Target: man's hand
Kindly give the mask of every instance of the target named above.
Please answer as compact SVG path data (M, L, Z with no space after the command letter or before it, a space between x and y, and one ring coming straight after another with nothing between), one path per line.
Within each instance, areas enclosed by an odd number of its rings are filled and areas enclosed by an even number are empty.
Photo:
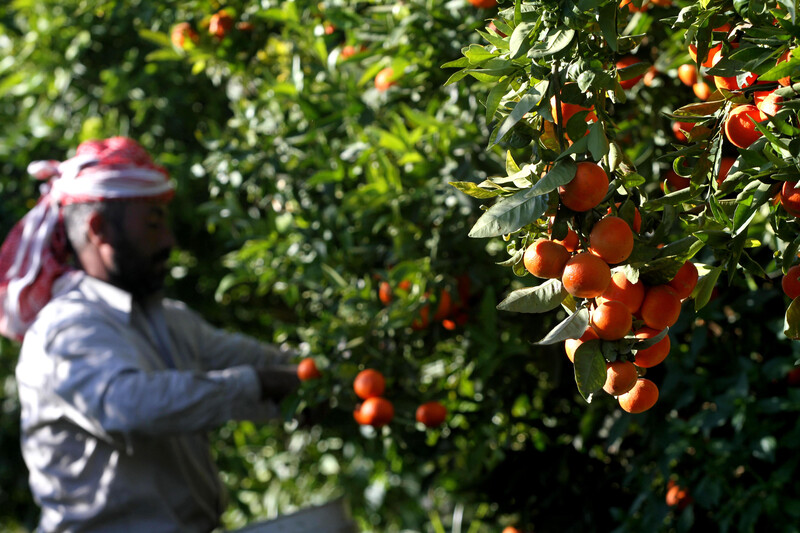
M279 403L284 397L293 392L299 387L300 381L297 375L297 367L294 365L272 365L256 369L261 387L261 400L272 400Z

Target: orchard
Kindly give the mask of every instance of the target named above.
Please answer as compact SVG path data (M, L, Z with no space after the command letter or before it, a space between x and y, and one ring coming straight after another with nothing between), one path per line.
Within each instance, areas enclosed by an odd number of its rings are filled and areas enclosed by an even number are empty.
M38 199L38 185L25 172L31 160L64 158L82 140L123 134L138 139L170 173L177 186L170 216L178 244L170 260L169 296L185 301L214 324L294 349L302 388L282 405L282 419L270 424L229 423L212 434L215 458L230 497L224 526L233 529L342 497L361 531L717 531L797 530L800 519L798 444L800 336L800 30L794 1L597 0L398 2L297 1L88 2L47 0L0 6L0 196L0 232L4 236ZM0 525L4 531L31 531L38 518L19 451L19 410L14 373L19 344L1 339L0 366L4 389L0 430Z

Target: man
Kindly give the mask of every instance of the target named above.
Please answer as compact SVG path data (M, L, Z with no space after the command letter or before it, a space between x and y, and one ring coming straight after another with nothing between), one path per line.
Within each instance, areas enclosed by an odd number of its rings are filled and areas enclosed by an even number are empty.
M215 329L180 303L163 298L161 292L173 238L167 223L167 208L174 191L165 170L154 163L144 149L132 140L120 137L82 143L73 159L32 163L28 172L47 181L42 199L10 233L0 252L0 333L23 341L16 373L22 410L22 452L30 472L30 489L41 508L40 531L208 532L217 527L224 507L221 484L209 453L208 431L231 419L265 420L278 414L277 402L297 387L296 368L285 364L288 354L250 338ZM74 254L74 268L68 260L70 246Z

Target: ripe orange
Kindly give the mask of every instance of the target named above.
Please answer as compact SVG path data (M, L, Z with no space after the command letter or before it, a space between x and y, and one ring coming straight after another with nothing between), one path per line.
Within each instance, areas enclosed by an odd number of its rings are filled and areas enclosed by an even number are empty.
M679 176L671 167L665 174L665 179L670 191L676 191L687 188L690 186L691 179L687 177Z
M585 118L587 123L595 122L598 119L593 111L593 106L588 107L584 107L577 104L567 103L562 101L560 104L561 116L561 122L559 122L556 105L556 96L552 96L550 101L551 107L551 112L554 123L559 124L565 127L573 115L582 111L589 111ZM588 132L588 126L584 133L584 135ZM567 135L570 140L574 140Z
M358 373L353 384L354 391L359 398L364 399L381 396L385 389L385 379L381 372L373 369L365 369Z
M756 91L754 94L754 103L761 113L762 119L766 119L769 116L773 116L782 108L783 97L780 96L773 91Z
M673 278L667 283L675 292L679 299L682 300L689 297L697 284L699 275L696 266L690 261L686 261L681 267Z
M181 22L172 27L171 34L171 43L178 48L184 48L187 38L195 44L199 42L199 36L197 33L188 22Z
M443 320L448 317L453 309L453 305L452 298L450 293L447 289L443 289L440 294L437 309L434 315L434 320L438 322Z
M638 373L633 363L626 361L615 361L606 365L606 380L602 390L613 396L619 396L631 390L638 380Z
M430 307L427 303L419 309L419 315L412 321L411 326L412 330L418 331L424 329L428 327L430 323ZM425 296L427 300L428 295L426 292Z
M352 45L344 45L340 53L340 58L343 59L347 59L351 57L357 53L356 48Z
M781 285L784 293L792 300L800 296L800 265L794 265L788 269L787 273L782 278Z
M364 425L370 425L377 428L388 424L394 418L394 407L390 400L382 397L370 397L363 402L357 410L358 415L353 414L358 423Z
M421 423L430 428L439 426L446 420L447 410L440 402L432 401L423 404L418 407L415 414L416 420Z
M642 79L645 86L652 87L659 73L655 66L651 66L645 73Z
M695 123L689 122L676 121L672 123L672 130L674 135L679 142L687 142L689 139L686 134L691 132L695 125Z
M396 84L394 77L394 70L390 67L386 67L378 72L375 77L374 82L375 88L379 91L383 92L387 90L392 86Z
M496 0L469 0L470 4L471 4L475 7L482 9L489 9L497 6Z
M577 251L580 245L579 238L577 234L573 229L568 227L567 229L567 233L563 240L552 239L553 242L560 244L565 247L568 252L573 253ZM552 224L554 217L549 217L548 228L551 234L550 227Z
M637 58L631 55L620 58L616 63L616 68L619 69L625 68L642 62ZM620 85L621 85L623 89L630 89L636 85L641 78L642 80L643 74L629 79L620 81Z
M234 25L234 21L230 14L224 11L220 11L211 16L209 23L209 33L219 39L224 38Z
M297 366L297 374L298 378L302 381L306 381L316 379L322 376L317 368L314 360L311 357L302 359Z
M609 301L617 301L623 303L632 314L637 312L640 308L645 294L645 287L641 279L635 283L631 283L627 278L623 272L615 272L612 276L609 284L605 291L599 296L595 300L598 304Z
M644 0L641 7L636 7L632 0L621 0L619 7L622 8L627 7L630 13L639 12L643 12L645 11L650 7L646 0Z
M756 82L757 77L756 73L748 72L745 78L740 83L737 75L725 77L721 76L714 76L715 85L719 89L725 89L731 91L737 91L750 86ZM717 52L718 56L722 52Z
M384 305L389 305L393 298L392 289L390 283L387 281L382 281L379 285L379 289L378 293L379 299Z
M667 492L665 498L666 504L671 507L677 507L678 512L682 510L693 501L687 489L678 485L672 480L670 480L667 485Z
M633 249L634 243L633 234L631 229L627 222L621 218L616 216L606 216L595 224L592 228L589 238L591 252L610 264L616 264L625 261L630 255Z
M635 365L641 368L650 368L659 364L668 356L671 348L671 343L669 335L665 335L662 339L655 344L647 348L638 350L635 355ZM660 333L660 331L647 327L643 327L635 332L636 337L642 339L646 339L654 337Z
M692 85L693 91L697 98L703 101L707 101L712 92L711 87L705 82L699 82Z
M633 221L631 226L634 232L638 233L641 229L642 220L641 215L638 208L634 207L634 212ZM613 208L609 207L606 213L610 216L612 213L612 209ZM616 202L615 206L619 209L621 202Z
M714 60L715 54L722 50L722 43L718 43L718 44L710 48L706 56L703 60L699 62L701 66L705 67L710 68L714 65ZM689 47L689 53L692 59L696 63L698 63L697 56L697 49L696 45L692 44Z
M796 217L800 217L800 188L798 188L798 182L785 181L779 194L779 201L783 208L791 215Z
M560 278L563 272L565 264L570 259L570 254L563 245L547 239L538 239L526 248L523 258L523 262L525 267L530 273L539 278L548 279Z
M599 338L594 329L590 326L579 339L569 339L565 340L565 351L570 361L574 363L574 356L576 351L580 345L589 340L597 339Z
M669 285L658 285L647 288L640 310L640 314L646 325L652 328L660 331L667 327L674 325L678 318L681 310L681 302L674 290Z
M776 62L776 64L787 61L792 53L792 49L788 49L781 55ZM779 84L783 86L787 86L791 85L791 76L786 76L778 80Z
M763 135L755 127L751 119L757 122L762 120L761 114L759 110L755 105L745 104L734 108L729 114L725 122L724 129L725 135L732 144L740 148L747 148Z
M502 533L522 533L520 530L512 526L507 526L503 529Z
M574 178L567 184L559 187L559 193L562 203L571 210L579 212L587 211L597 206L602 201L606 194L609 186L608 176L602 167L592 162L582 162L577 164L577 169Z
M677 72L678 77L682 83L688 86L692 86L696 84L698 80L697 71L695 64L690 63L686 63L679 66Z
M648 410L654 406L658 399L659 392L657 386L651 381L645 378L639 378L632 389L618 398L620 407L627 412L635 414L643 412Z
M630 331L632 324L632 314L624 303L614 300L603 302L591 311L590 320L591 327L595 330L599 337L604 340L617 340L622 338Z
M593 298L602 294L609 285L611 278L611 273L608 264L599 257L588 252L581 252L569 259L565 266L562 278L562 284L569 294L578 298Z
M721 185L726 178L737 158L726 156L721 159L719 173L716 180L718 185Z

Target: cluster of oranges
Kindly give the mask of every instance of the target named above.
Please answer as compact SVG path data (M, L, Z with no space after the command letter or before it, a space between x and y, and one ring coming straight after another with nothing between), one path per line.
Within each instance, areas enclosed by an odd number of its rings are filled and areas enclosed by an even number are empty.
M632 283L621 269L612 273L612 267L626 261L631 255L634 245L634 233L641 229L641 218L636 210L631 224L614 214L608 213L591 227L587 243L582 250L579 235L571 227L564 239L540 238L528 245L523 256L523 263L528 272L539 278L560 280L565 291L575 298L586 299L589 312L589 327L580 338L566 340L565 349L572 363L578 346L590 340L618 341L628 336L645 341L629 360L621 357L607 363L605 391L618 397L620 405L625 411L636 413L645 411L654 405L659 391L653 382L640 376L641 372L662 362L670 350L669 337L662 333L679 319L683 300L690 296L698 281L698 270L692 262L686 261L669 283L649 286L639 279ZM572 181L559 189L561 202L574 211L583 212L598 206L606 194L609 182L604 169L594 162L581 162Z
M411 323L411 328L418 331L428 328L432 322L440 323L447 330L455 330L459 325L463 325L468 319L466 304L469 298L470 280L468 276L462 275L457 278L457 302L448 288L441 288L436 299L437 305L432 317L430 304L431 296L429 292L424 293L423 297L426 303L419 309L419 313ZM384 306L388 306L395 300L395 289L389 281L383 280L378 285L378 299ZM406 293L412 289L412 283L408 280L402 280L397 285L397 289Z
M357 374L353 382L353 389L357 397L362 401L356 405L353 414L355 421L361 425L367 425L377 428L385 426L393 420L395 413L394 404L383 395L386 389L386 379L380 371L369 368L361 371ZM418 406L415 413L415 420L429 428L438 427L445 422L447 415L447 408L438 401L429 401ZM321 374L313 358L305 358L297 365L297 375L302 382L320 378Z
M201 23L202 27L207 27L208 34L219 41L225 38L235 26L239 31L251 31L253 27L252 23L243 21L237 23L232 15L224 9L213 14L206 20ZM180 22L172 27L170 34L170 38L172 43L176 48L185 49L189 42L196 46L200 41L200 36L189 22Z

